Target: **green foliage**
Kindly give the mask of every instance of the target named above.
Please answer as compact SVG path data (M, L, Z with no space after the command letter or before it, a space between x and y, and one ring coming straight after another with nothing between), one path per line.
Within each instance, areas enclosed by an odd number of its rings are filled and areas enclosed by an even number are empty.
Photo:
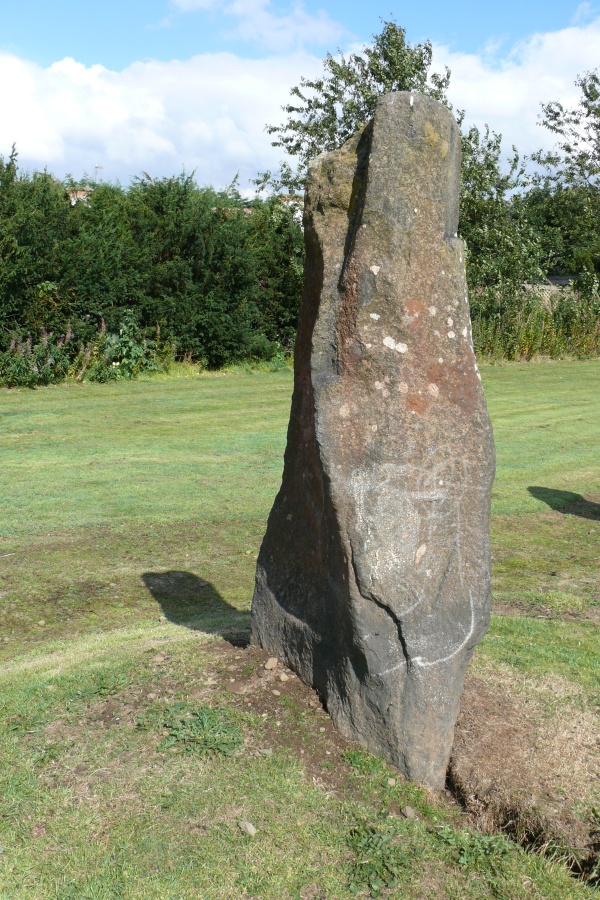
M173 354L214 368L247 359L268 360L293 344L303 271L303 239L296 209L274 198L246 205L234 184L220 192L197 186L190 175L161 179L137 178L127 190L117 185L88 186L90 193L84 202L71 203L72 182L62 185L46 173L30 175L19 173L15 148L7 160L0 159L0 354L0 383L10 386L34 386L62 379L68 371L73 377L106 381L163 368L166 359Z
M474 126L462 135L462 171L459 231L467 245L468 261L468 284L475 313L485 310L486 319L495 315L514 294L520 294L523 284L543 280L542 255L539 237L513 195L524 185L524 168L514 147L508 172L502 172L501 155L501 136L487 129L482 133Z
M600 273L600 70L588 72L576 79L576 84L581 90L580 104L572 110L555 101L542 105L541 124L560 138L556 147L551 153L536 153L533 158L542 168L533 178L533 187L524 200L527 213L542 237L548 266L551 272L577 275L576 284L584 297L590 297L590 275Z
M131 310L126 310L116 335L107 331L103 319L101 329L89 343L77 346L70 327L57 339L41 325L41 339L35 345L29 335L26 339L13 340L6 352L0 352L0 383L8 387L34 387L62 381L69 375L79 381L84 380L103 382L135 377L140 374L163 371L167 369L172 358L172 348L170 344L145 338Z
M137 726L144 729L151 728L162 732L165 736L163 741L158 745L157 750L162 751L175 748L187 753L196 753L202 756L224 755L231 756L243 745L243 736L239 728L234 722L230 710L202 706L195 710L190 708L184 701L159 709L149 710L138 717Z
M542 105L542 125L561 138L556 151L550 154L537 154L538 161L554 171L554 178L568 184L600 187L600 68L578 77L575 83L581 90L581 98L578 107L566 110L561 103L555 101Z
M352 53L347 58L341 53L338 59L329 53L323 62L323 75L316 79L301 78L301 84L290 89L293 102L282 107L288 118L284 125L267 125L268 134L277 136L272 145L283 148L288 155L298 159L298 170L294 173L289 166L283 166L279 178L274 178L266 172L256 181L260 185L270 184L294 190L302 188L309 160L322 152L337 149L372 118L378 97L387 92L413 90L444 100L450 77L449 69L443 75L429 74L432 58L432 47L429 41L414 46L407 42L405 30L393 21L385 21L381 32L373 37L373 45L364 47L361 54Z
M13 340L5 352L0 352L0 384L9 387L35 387L63 380L68 373L72 359L69 349L71 334L63 335L56 341L53 334L48 335L42 325L40 340L34 345L30 336L25 339Z
M114 695L119 693L131 684L131 678L123 673L116 674L104 671L96 673L91 673L89 677L89 682L76 689L73 695L74 699L81 699L85 700L97 698L103 698Z
M378 758L363 750L349 750L342 754L344 760L350 764L355 770L361 774L374 775L384 770L384 763Z
M438 838L452 850L456 861L460 866L473 867L477 868L491 864L514 852L514 846L507 838L500 834L488 834L471 831L457 831L446 825L439 825L436 830Z
M379 898L383 889L390 889L398 886L402 872L408 861L407 851L399 842L397 830L387 819L374 823L364 821L357 824L351 829L348 838L348 845L353 854L349 887L351 893L357 894L366 888L372 898Z

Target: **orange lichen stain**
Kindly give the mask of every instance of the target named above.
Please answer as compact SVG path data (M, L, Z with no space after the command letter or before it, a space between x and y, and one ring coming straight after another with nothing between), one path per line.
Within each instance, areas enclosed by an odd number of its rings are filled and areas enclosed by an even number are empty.
M471 355L460 355L454 364L450 365L435 363L430 366L427 371L427 377L430 382L439 386L440 394L446 397L454 404L467 412L476 405L478 397L478 389L473 366L474 360Z
M406 315L412 318L419 314L424 313L425 309L424 304L417 300L409 299L405 303L405 309Z
M414 395L407 397L407 407L416 413L423 414L430 405L429 399L423 396L417 395Z

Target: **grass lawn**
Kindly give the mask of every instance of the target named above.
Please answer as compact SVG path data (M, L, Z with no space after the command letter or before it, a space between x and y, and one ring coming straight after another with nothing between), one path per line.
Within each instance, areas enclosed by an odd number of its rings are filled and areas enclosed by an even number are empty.
M0 898L343 898L378 894L397 897L552 898L597 896L593 888L565 873L558 841L555 860L526 853L503 837L474 829L475 819L447 796L432 797L335 735L314 696L294 678L266 672L260 652L235 646L247 627L256 555L280 477L292 383L291 372L181 376L107 385L68 385L29 392L0 390ZM493 492L494 618L471 666L476 684L500 693L526 726L546 779L557 779L540 794L563 796L567 814L592 827L599 801L591 767L597 758L599 681L597 640L600 599L600 362L587 360L483 367L482 373L497 443L498 473ZM248 837L239 825L251 821L258 833ZM416 818L401 815L408 804Z

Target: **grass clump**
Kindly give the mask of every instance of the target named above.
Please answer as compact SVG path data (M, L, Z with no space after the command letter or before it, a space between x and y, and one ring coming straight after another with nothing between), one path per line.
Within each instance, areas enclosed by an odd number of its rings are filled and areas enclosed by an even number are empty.
M348 845L353 855L349 885L350 893L357 894L366 889L372 898L380 898L382 890L395 888L399 885L403 871L406 867L408 860L407 848L400 843L397 829L387 820L375 823L361 822L353 826L348 835Z
M231 757L243 744L243 735L240 729L234 722L230 710L205 706L195 709L191 708L184 701L174 704L168 705L162 709L151 709L139 715L137 719L138 727L144 729L152 728L166 735L156 749L161 752L174 748L183 752L196 753L202 756L222 755Z

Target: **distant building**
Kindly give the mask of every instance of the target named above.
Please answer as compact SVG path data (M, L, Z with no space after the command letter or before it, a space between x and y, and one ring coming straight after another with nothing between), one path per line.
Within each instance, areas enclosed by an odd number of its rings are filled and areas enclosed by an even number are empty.
M90 189L74 189L68 191L70 199L71 206L75 206L79 201L87 205L90 195L94 192Z

